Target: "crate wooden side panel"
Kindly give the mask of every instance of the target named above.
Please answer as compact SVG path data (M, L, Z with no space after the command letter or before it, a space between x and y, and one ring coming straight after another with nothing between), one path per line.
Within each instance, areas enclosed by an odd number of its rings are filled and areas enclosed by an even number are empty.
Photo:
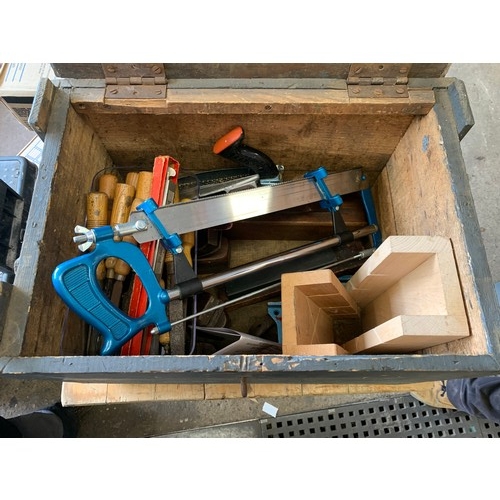
M116 164L127 165L150 165L156 154L168 154L179 160L184 171L197 171L228 167L234 164L213 154L212 147L215 141L237 125L244 127L247 143L265 152L276 162L285 165L285 181L300 176L306 171L322 166L331 171L338 171L360 166L371 172L379 172L384 166L415 115L426 114L434 103L433 91L415 89L410 99L349 99L344 81L344 89L169 89L165 100L116 101L104 100L104 89L75 89L72 94L72 104L78 112L87 116Z
M394 385L334 384L246 384L246 395L242 394L242 384L120 384L63 382L61 392L61 400L63 407L140 402L194 400L215 400L249 398L318 396L352 394L406 393L426 389L433 385L433 382Z
M50 190L52 194L47 212L47 220L44 234L39 244L41 253L33 287L34 293L29 312L21 355L38 356L69 354L80 354L83 350L84 334L83 323L71 313L57 295L52 287L51 276L56 265L77 255L79 251L72 240L74 226L85 222L85 206L86 194L90 189L94 175L98 170L111 166L111 161L99 138L81 116L69 107L60 149L56 161L54 179Z
M378 216L384 238L392 234L409 235L440 235L451 239L471 333L470 337L424 350L423 353L436 354L452 353L472 355L487 353L487 335L481 315L481 309L470 265L470 261L465 242L463 222L457 212L456 195L453 191L446 150L436 113L432 110L427 116L415 118L395 150L382 174L377 178L376 187ZM385 201L380 200L383 193L391 193Z

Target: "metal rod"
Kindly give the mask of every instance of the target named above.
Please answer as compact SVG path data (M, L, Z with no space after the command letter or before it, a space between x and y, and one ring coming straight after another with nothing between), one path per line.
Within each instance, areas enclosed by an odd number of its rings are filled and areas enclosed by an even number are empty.
M282 263L331 247L337 246L341 244L342 240L340 236L334 236L334 237L303 246L277 255L272 257L262 259L245 265L239 266L224 272L200 280L203 290L217 286L259 270L264 269L273 265ZM352 232L353 237L355 240L375 233L379 228L375 225L370 225ZM167 291L170 300L178 299L182 295L181 288L177 286Z
M181 323L216 310L233 304L260 294L280 288L281 284L280 282L273 284L228 301L205 310L196 313L171 323L171 327ZM371 249L364 250L353 256L333 263L320 269L324 269L334 267L351 261L365 259L372 255L376 248L369 248Z

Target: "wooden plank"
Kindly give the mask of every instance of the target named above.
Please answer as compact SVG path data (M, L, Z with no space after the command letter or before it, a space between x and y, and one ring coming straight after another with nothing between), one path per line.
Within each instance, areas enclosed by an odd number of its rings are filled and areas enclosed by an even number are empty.
M388 114L364 115L360 114L309 114L299 106L294 105L294 113L286 115L263 112L261 107L270 104L267 100L261 103L259 113L245 114L228 109L214 110L208 114L159 114L158 110L139 109L133 112L122 111L118 120L114 113L93 111L90 102L84 101L73 104L77 110L84 113L116 164L149 167L158 153L169 154L180 161L182 170L198 171L229 167L235 164L211 152L215 141L238 124L244 127L247 144L263 151L276 162L285 166L284 181L300 177L308 170L323 166L330 172L346 170L361 164L369 175L382 170L412 120L412 115ZM136 139L140 131L141 141ZM344 111L351 109L348 105ZM332 108L339 106L333 103Z
M91 383L63 382L62 386L61 399L63 406L71 406L101 404L109 404L131 402L161 401L176 400L174 401L187 400L194 400L205 399L205 389L203 384L149 384Z
M441 344L469 336L469 330L461 290L450 240L440 236L390 236L360 268L346 285L346 289L361 307L363 334L342 346L351 353L407 353Z
M111 165L111 161L99 138L77 113L69 106L65 120L64 134L58 150L54 151L44 146L41 171L37 183L50 182L46 192L58 193L51 197L46 209L46 221L43 235L26 239L39 250L43 249L43 258L38 260L38 267L29 268L31 275L36 268L33 290L44 290L34 295L29 312L22 353L33 356L64 355L79 354L83 352L84 340L84 327L82 321L69 311L50 284L52 272L59 263L78 255L78 250L72 240L75 224L84 224L86 211L85 204L86 200L85 193L91 190L93 177L98 170ZM44 165L48 164L48 155L55 168L53 179L44 174ZM49 123L48 134L62 125L56 123ZM58 98L64 97L64 93L59 91ZM41 332L51 332L51 335L45 335ZM36 204L32 209L39 210Z
M397 353L401 354L412 353L422 349L464 338L469 334L467 324L455 316L433 315L425 315L409 316L401 315L392 318L366 332L341 346L352 354L392 354Z
M429 89L409 89L409 98L381 98L375 99L349 98L346 89L325 88L321 89L290 88L286 89L190 88L168 88L166 99L104 99L105 88L77 88L72 91L71 102L79 112L87 114L126 114L130 113L181 114L256 114L264 113L269 115L282 114L310 114L314 115L339 114L371 115L376 114L421 115L428 113L435 103L434 92Z
M453 274L453 266L446 263L450 259L452 265L454 259L450 242L447 238L436 236L389 236L369 259L363 264L346 285L346 289L362 309L374 299L404 278L430 258L438 254L442 257L439 263L446 267L446 273L442 276L446 281L445 285L459 287L458 279ZM433 275L429 272L429 276Z
M352 63L224 63L162 63L168 80L183 78L194 78L198 79L205 78L281 78L336 78L346 80ZM51 63L52 67L56 75L63 78L86 79L90 78L103 79L104 75L102 64L94 63ZM409 74L409 78L437 78L445 75L450 65L449 63L412 63Z
M391 195L391 188L388 177L387 170L384 168L375 180L372 188L372 192L379 228L384 241L388 236L397 234L394 211Z
M393 223L385 226L391 231L393 227L399 234L416 235L440 235L451 239L454 254L471 333L469 337L446 344L423 350L422 354L444 354L452 352L457 354L476 355L488 352L486 328L472 268L464 233L467 224L473 223L463 219L464 207L458 206L457 195L453 190L448 154L435 111L431 111L427 116L416 119L411 125L395 150L387 165L386 188L390 188L392 208ZM473 205L471 196L467 202Z
M188 401L234 399L242 398L242 386L237 384L119 384L63 382L61 393L61 402L63 406L80 406L106 404L114 404L153 401L168 401L183 400ZM365 384L248 384L246 397L253 398L288 397L319 396L353 394L404 393L420 390L424 390L432 385L432 382L409 384L373 385ZM138 389L138 385L144 386ZM111 392L115 394L110 397Z
M29 118L29 124L41 139L44 140L47 129L55 93L55 87L49 79L41 79L38 90L35 96Z

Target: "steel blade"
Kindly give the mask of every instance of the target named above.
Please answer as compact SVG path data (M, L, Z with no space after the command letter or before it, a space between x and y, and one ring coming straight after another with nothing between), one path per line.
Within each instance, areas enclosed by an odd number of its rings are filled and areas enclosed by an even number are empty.
M300 179L274 185L264 186L237 192L160 207L154 212L169 234L181 234L218 226L225 224L320 201L322 198L313 181L306 179ZM360 168L329 175L323 180L332 193L343 195L357 191L368 186ZM143 212L138 211L130 214L130 221L144 220L148 225L147 230L135 233L134 237L140 244L150 241L160 239L160 235Z

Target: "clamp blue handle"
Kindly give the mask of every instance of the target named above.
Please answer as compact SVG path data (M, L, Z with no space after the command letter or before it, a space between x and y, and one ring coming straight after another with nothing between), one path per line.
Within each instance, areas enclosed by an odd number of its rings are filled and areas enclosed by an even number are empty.
M304 174L304 178L314 181L317 189L323 198L320 202L321 207L330 211L338 211L343 202L342 197L338 194L332 195L328 187L324 181L328 174L324 167L320 167L313 171L308 172Z
M55 290L68 307L99 331L104 336L100 354L105 355L115 354L126 342L147 326L155 324L160 332L170 331L171 327L165 306L169 301L168 293L160 285L146 257L139 247L127 242L114 242L110 225L93 229L97 236L94 250L58 265L52 273L52 282ZM112 303L103 292L97 280L96 271L98 264L107 257L116 257L127 262L140 279L148 296L148 305L144 314L138 318L131 318Z

